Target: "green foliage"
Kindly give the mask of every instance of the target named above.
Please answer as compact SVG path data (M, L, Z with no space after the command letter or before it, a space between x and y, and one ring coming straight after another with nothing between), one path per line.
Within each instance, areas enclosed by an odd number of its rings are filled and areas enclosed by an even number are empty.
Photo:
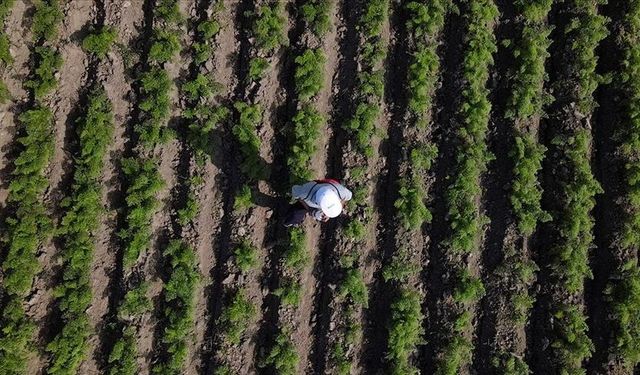
M2 31L0 29L0 66L7 66L13 63L13 58L10 52L10 42L7 35Z
M12 7L14 6L15 0L0 0L0 26L4 26L4 23L7 17L11 12Z
M6 374L22 374L26 373L26 366L28 362L28 358L32 355L32 339L37 327L26 314L22 304L22 296L9 296L3 308L0 324L2 331L0 331L0 370Z
M35 48L37 64L30 79L25 82L24 87L33 90L36 99L41 99L50 93L54 89L57 84L57 80L55 76L59 68L62 66L63 62L61 55L55 50L46 46L39 46Z
M241 344L241 339L249 324L256 317L256 306L248 299L243 291L238 291L233 296L230 303L224 307L219 321L219 325L224 331L224 336L226 341L235 346Z
M420 271L421 267L413 258L413 256L405 247L395 252L390 262L383 268L383 277L386 282L395 281L402 284L407 282L411 276L417 275Z
M361 271L357 268L354 268L347 270L346 274L339 287L339 295L344 298L348 296L354 304L362 305L365 309L368 305L368 290Z
M182 90L187 96L189 100L196 101L200 98L207 98L211 97L214 91L216 85L212 78L208 76L201 73L197 73L199 74L192 80L187 82L182 85Z
M575 132L573 136L554 138L553 143L565 152L564 159L559 161L557 168L566 168L570 171L570 175L563 178L559 181L565 194L562 200L556 203L558 207L554 220L560 238L553 250L554 258L552 266L557 277L561 278L568 292L574 293L582 290L585 277L591 277L588 259L589 251L593 238L591 230L593 226L593 219L590 214L595 204L595 195L603 191L591 172L590 159L590 132L586 129L582 129Z
M404 178L400 180L400 187L398 192L399 196L394 203L401 221L406 229L417 230L426 222L431 222L432 216L424 201L426 194L422 185L418 177L414 176L413 178Z
M473 346L471 342L461 335L456 335L446 345L443 349L438 360L435 375L456 375L460 373L460 370L463 366L471 361Z
M517 218L518 228L523 235L528 236L532 234L536 227L538 222L546 222L551 220L551 216L541 208L542 191L537 176L542 167L542 162L546 148L535 141L533 136L529 134L515 137L515 146L510 155L515 159L514 174L510 199L514 212Z
M197 216L200 208L198 202L197 198L194 192L190 190L187 196L185 201L184 206L177 210L177 221L181 226L185 226L193 221Z
M492 365L494 370L501 374L508 375L527 375L531 373L531 372L527 364L521 357L517 356L513 353L501 353L495 356L492 360Z
M610 323L613 331L612 338L614 342L611 352L621 359L627 370L631 371L640 361L640 316L637 312L640 305L640 272L637 262L637 257L633 256L629 259L627 254L635 254L640 244L640 160L638 156L640 151L640 5L637 1L625 2L626 10L617 38L625 55L619 77L614 82L615 88L622 91L622 124L616 137L619 141L618 152L624 165L624 178L623 201L624 207L620 229L616 235L616 241L624 261L620 262L606 291L606 297L610 304Z
M273 292L274 295L279 297L282 304L297 307L300 302L302 290L302 287L300 283L294 280L284 279L281 283L279 287Z
M260 151L261 141L257 134L257 128L260 124L262 120L262 108L257 104L252 105L244 102L237 102L233 105L239 113L239 120L233 127L231 131L240 145L240 149L243 159L240 167L250 180L258 180L263 178L267 175L265 166L260 156Z
M253 57L249 62L249 66L248 79L251 81L257 81L261 79L266 71L269 67L269 62L267 59L260 57Z
M175 25L183 22L183 17L181 13L179 8L179 4L177 0L158 0L154 6L154 13L156 17L165 21L166 23Z
M215 20L205 20L198 25L197 29L201 34L203 39L207 40L214 38L218 34L221 29L219 22Z
M433 91L437 82L439 67L439 59L436 52L436 46L426 45L428 46L421 46L412 56L408 74L409 98L408 108L417 119L422 120L428 114L432 104Z
M458 274L455 289L453 295L454 300L458 302L463 303L478 301L484 296L485 290L482 281L478 278L472 275L465 269Z
M275 1L259 6L254 12L250 14L253 18L253 24L252 29L258 48L265 50L267 52L273 52L279 48L288 45L288 39L284 29L287 22L284 13L284 7L281 1Z
M295 58L296 67L295 74L295 80L296 92L300 101L305 101L317 95L321 90L323 83L323 67L325 59L321 49L306 49L303 53Z
M108 375L135 375L139 371L136 359L136 355L137 355L135 331L132 327L129 327L124 329L122 336L114 345L108 358Z
M4 104L8 101L12 99L11 93L10 92L6 84L2 81L0 81L0 104Z
M170 111L170 105L171 101L169 94L172 84L167 72L161 68L155 67L143 73L140 78L142 99L139 105L141 112L141 122L135 125L135 129L139 137L139 141L144 145L148 147L152 146L158 143L164 143L168 138L168 134L165 127Z
M129 290L125 295L124 299L118 309L118 315L120 319L127 320L141 315L148 311L150 311L152 307L152 302L147 296L148 285L146 283L142 283Z
M183 113L184 117L189 121L187 139L189 144L194 150L196 162L200 164L204 162L206 155L211 155L213 152L213 145L212 132L218 125L224 122L228 119L230 112L228 108L223 106L216 106L209 104L206 100L201 98L199 103L194 107L186 109Z
M234 202L234 210L239 211L244 211L253 206L254 205L251 188L246 184L241 187L236 196Z
M359 152L363 153L365 156L369 157L373 155L373 149L371 145L371 140L375 132L375 124L380 110L378 104L361 103L357 107L353 118L348 121L345 125L345 129L355 137L353 142L354 142Z
M163 188L164 184L159 173L155 159L139 159L130 158L122 160L122 169L127 179L126 202L127 214L125 220L125 228L118 233L123 242L123 263L127 268L132 266L137 260L140 254L148 248L151 237L151 220L158 206L157 193Z
M189 339L192 335L194 327L195 299L196 287L200 277L197 265L196 255L193 249L181 240L172 240L164 251L164 255L171 267L169 278L164 287L164 295L165 307L164 312L165 326L161 336L161 341L167 356L164 361L154 364L153 373L160 374L180 374L184 371L183 367L187 360Z
M2 267L4 273L3 282L4 292L15 296L25 297L31 288L32 282L40 267L37 258L37 252L39 245L49 234L51 227L49 216L41 200L41 196L48 186L48 181L44 175L44 171L53 153L53 116L49 108L39 107L25 112L19 116L22 135L17 140L21 147L21 151L15 161L7 199L15 208L14 214L6 219L6 233L4 242L8 247Z
M579 307L571 305L566 305L559 308L554 314L553 328L555 336L551 342L551 347L556 358L561 368L568 373L577 374L585 372L582 368L583 361L591 357L594 348L593 344L587 334L588 328L584 314L580 311Z
M302 270L309 261L306 245L306 234L302 228L293 228L289 230L289 239L287 248L284 255L284 261L286 266L297 270Z
M235 258L234 258L236 266L240 269L241 272L246 273L255 268L259 265L260 261L258 250L247 240L244 240L237 245L234 251Z
M310 180L312 176L311 165L311 160L317 150L317 141L320 134L320 128L326 119L314 108L309 105L304 105L297 111L292 120L291 149L287 157L287 164L289 168L292 183L300 183Z
M170 61L176 55L177 55L181 48L179 37L175 32L168 30L154 30L154 34L149 52L149 60L158 63L164 63Z
M261 367L272 366L278 375L293 375L297 374L297 366L299 361L299 357L291 340L287 331L283 329L279 333L275 339L275 343L261 364Z
M613 351L623 358L625 366L631 370L640 360L640 316L637 312L638 306L640 306L640 269L638 268L637 261L631 261L624 265L618 277L611 282L606 291L608 299L611 304L610 310L612 314L615 344Z
M351 375L351 362L347 354L347 349L343 345L339 343L335 343L331 352L331 358L333 362L335 372L339 375Z
M105 58L118 37L117 31L112 27L104 26L97 30L94 30L83 39L82 45L85 50L96 55L99 58Z
M329 13L332 5L332 0L307 0L300 8L302 16L308 28L318 37L322 37L328 32L331 27L331 22L329 17Z
M80 150L75 159L74 180L71 197L63 202L66 211L59 228L59 236L65 241L61 256L63 260L62 283L55 287L54 293L63 319L63 328L47 346L47 351L53 355L48 374L75 374L80 364L85 357L91 327L86 312L91 303L90 273L95 241L93 234L99 226L99 217L103 210L101 195L102 185L100 179L107 149L111 141L113 118L111 104L103 89L99 88L90 93L86 114L78 120L76 131L79 139Z
M357 242L363 241L366 237L367 229L364 223L357 219L353 219L348 223L344 229L344 235L348 238Z
M58 27L63 18L63 14L60 8L58 0L36 0L34 3L35 7L31 29L34 36L34 40L43 39L49 41L56 38L58 31Z
M411 169L415 175L420 175L427 172L430 168L438 153L437 146L430 144L423 144L415 146L411 151L410 154Z
M402 288L391 304L391 313L389 325L389 331L388 348L386 357L390 365L390 373L399 375L404 374L419 374L418 369L409 363L409 358L416 348L422 341L423 330L422 325L423 316L421 308L422 297L417 291L411 288Z

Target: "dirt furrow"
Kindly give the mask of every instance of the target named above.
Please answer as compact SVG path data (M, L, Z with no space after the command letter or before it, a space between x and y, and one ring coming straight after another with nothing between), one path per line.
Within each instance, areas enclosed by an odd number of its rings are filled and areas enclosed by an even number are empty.
M92 2L66 3L62 9L64 15L60 29L57 46L64 62L57 75L59 84L55 93L48 102L54 116L55 125L54 132L55 146L47 175L51 187L44 198L55 222L60 220L64 211L60 208L59 204L69 191L73 161L70 154L75 146L72 142L74 123L77 119L82 108L81 99L89 74L88 57L80 45L84 29L95 18L95 4ZM35 373L47 367L47 355L44 351L44 346L55 336L60 324L60 317L55 306L53 289L59 282L60 263L57 258L60 250L57 243L52 240L43 244L38 260L43 266L42 271L37 277L33 285L34 293L29 302L27 313L38 325L37 344L40 350L38 355L28 362L28 368L31 373Z
M84 362L79 371L85 373L98 373L106 367L107 348L111 337L108 333L109 314L114 312L119 301L118 292L120 282L117 269L117 249L119 245L117 215L124 202L124 192L120 167L120 160L129 155L131 149L127 147L127 141L132 123L131 115L133 110L132 63L132 51L134 43L139 36L138 29L142 25L144 16L143 11L144 0L137 0L123 3L115 1L105 1L105 25L112 25L118 29L118 41L101 67L100 75L106 92L113 106L114 122L114 140L109 149L103 180L103 201L106 205L101 226L96 236L96 246L92 271L92 302L88 312L92 324L95 328L96 336L90 340L91 349L90 360Z
M418 356L422 373L435 373L436 357L439 341L442 335L441 320L443 307L439 304L447 291L446 282L451 277L445 261L446 250L443 244L448 235L446 191L450 184L449 177L453 170L455 157L454 152L457 143L455 139L455 128L456 114L460 106L462 87L461 70L463 55L464 21L460 14L453 12L446 18L442 39L443 43L438 51L442 65L441 84L435 91L434 106L439 109L433 114L433 130L432 137L439 151L432 168L434 177L430 194L432 203L431 208L433 219L428 232L431 241L426 245L426 256L430 261L423 269L422 277L426 286L426 293L429 297L423 303L425 343Z
M486 230L478 266L487 293L481 301L478 317L477 333L474 342L473 367L480 374L492 373L491 360L497 348L512 347L503 341L512 341L521 351L525 342L523 326L512 326L510 317L505 309L505 286L501 281L496 269L504 258L507 248L517 248L521 251L525 251L523 242L518 240L515 228L515 222L509 201L509 187L513 179L513 162L509 152L514 148L511 124L505 117L506 105L509 98L509 68L513 63L512 50L500 42L504 40L513 40L515 16L513 5L508 1L497 1L501 16L495 30L498 46L490 83L492 110L487 141L491 152L495 158L488 166L488 170L481 182L484 188L480 206L490 220Z

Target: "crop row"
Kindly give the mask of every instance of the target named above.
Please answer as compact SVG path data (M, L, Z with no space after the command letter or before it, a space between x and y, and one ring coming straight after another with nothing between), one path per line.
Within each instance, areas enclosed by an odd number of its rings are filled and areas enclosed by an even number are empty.
M514 144L510 155L514 162L513 173L509 199L517 228L524 241L534 232L539 222L545 222L551 219L550 215L541 208L542 190L538 178L546 148L538 142L537 126L536 121L542 114L544 105L548 104L550 100L544 90L544 84L547 79L545 64L549 54L548 49L551 42L549 35L552 29L546 21L552 5L552 0L539 1L531 0L516 3L517 12L522 15L518 28L518 33L511 52L515 62L513 75L510 79L511 95L507 101L506 117L511 123ZM514 245L506 245L503 252L504 258L497 271L513 286L507 298L509 312L507 318L514 325L525 325L534 302L533 298L528 291L534 280L537 265L524 254L522 250ZM515 371L528 372L528 366L518 354L512 352L513 348L496 348L492 365L500 371L511 373Z
M76 372L79 365L86 355L87 343L91 330L91 325L86 311L91 303L90 271L95 243L94 233L98 227L100 215L103 212L101 175L105 155L111 140L113 117L110 101L101 87L96 87L89 96L86 115L78 120L76 130L79 143L79 150L75 160L74 178L71 196L61 203L66 212L56 234L62 239L64 246L60 256L63 260L62 282L56 286L54 295L57 299L58 307L62 314L63 327L52 341L47 346L47 351L53 356L47 373L54 374L72 374Z
M13 58L10 51L10 43L9 38L5 31L5 23L12 9L15 0L0 0L0 69L7 69L13 62ZM0 104L3 104L11 98L9 90L4 81L0 80Z
M320 92L323 86L325 57L320 47L312 48L308 40L302 51L295 59L295 68L294 79L296 99L296 111L288 128L288 144L287 165L289 169L289 179L292 184L302 183L312 179L311 161L317 150L317 141L320 134L320 129L327 119L315 108L314 100ZM302 294L301 276L309 261L305 228L293 228L288 231L287 243L283 255L283 269L279 281L279 287L274 292L280 299L283 306L296 308L299 304ZM278 334L263 364L272 365L280 374L295 374L300 358L289 336L293 330L292 323L281 320ZM321 44L322 39L331 26L329 15L331 3L325 0L304 1L301 8L301 14L306 29L310 31L309 37Z
M186 234L193 224L200 210L198 196L204 182L203 168L208 156L214 152L212 142L212 131L227 118L229 111L226 107L213 105L212 98L217 89L216 84L204 67L205 63L210 60L216 42L215 38L221 28L215 17L221 9L222 3L212 3L212 14L194 24L195 38L191 46L192 58L190 79L182 84L180 90L186 107L182 114L185 125L182 136L186 142L189 162L188 177L182 181L182 190L178 190L173 218L174 226L173 238L163 252L166 267L169 269L167 279L163 287L161 312L163 328L159 340L159 360L153 364L153 372L159 374L182 374L188 355L188 345L192 336L195 322L195 296L200 277L195 251L190 244L193 240L188 238Z
M360 69L357 74L354 98L355 107L352 117L342 126L350 137L349 141L356 153L354 160L345 164L348 174L347 183L354 193L349 205L350 216L342 233L342 239L346 245L344 249L339 248L338 261L342 277L338 284L338 303L343 306L336 307L342 310L337 316L344 316L344 320L338 326L338 336L332 345L330 359L340 374L350 374L355 353L353 349L362 337L362 328L359 321L362 309L368 308L368 290L360 267L362 259L358 245L365 240L372 212L366 199L373 186L370 180L366 177L371 159L375 155L372 141L378 132L376 123L381 112L381 102L384 90L384 63L388 41L384 38L383 29L388 21L389 0L369 0L364 3L357 25L359 32L359 57Z
M423 330L422 325L424 318L421 307L423 295L415 285L415 278L421 270L421 248L417 245L406 248L407 244L423 243L412 239L417 236L421 236L423 224L431 221L431 213L425 203L426 193L425 178L429 173L433 161L438 151L428 138L430 134L430 115L433 95L439 74L440 63L437 53L438 37L444 27L445 17L453 5L447 0L427 2L412 1L407 4L408 20L406 25L411 41L409 47L411 52L407 74L408 86L408 111L410 115L410 126L405 130L404 141L406 150L404 164L399 179L399 196L395 203L399 227L396 234L397 250L390 263L386 265L383 273L384 281L391 284L394 291L388 328L388 348L386 356L392 374L416 374L419 370L411 364L410 358L422 341Z
M551 338L551 361L559 372L581 372L582 362L591 355L594 346L587 334L586 318L580 303L566 296L583 296L585 277L591 277L588 255L593 239L591 211L595 203L594 196L602 191L591 171L590 161L591 151L591 139L590 128L569 109L575 105L576 111L589 117L595 106L593 93L602 78L595 72L597 61L594 48L606 35L606 18L598 14L597 2L576 0L567 3L568 24L564 31L564 42L561 49L564 54L562 58L572 62L561 79L556 101L559 106L557 119L563 126L558 127L552 142L552 148L558 152L552 171L558 191L558 197L554 204L556 208L552 213L555 241L550 250L552 277L558 290L553 294L550 308L553 319Z
M263 109L261 103L256 99L252 88L257 88L272 66L274 57L281 48L287 45L288 41L284 28L286 24L283 4L279 1L262 3L257 1L254 9L245 13L250 27L249 33L250 37L248 70L244 79L245 91L242 99L234 103L236 118L231 130L240 153L241 186L236 194L233 210L236 230L232 241L235 245L231 258L233 262L227 262L227 272L241 274L236 280L248 280L259 267L259 252L252 239L240 233L239 229L249 230L247 220L252 211L254 191L258 188L258 181L269 177L268 169L260 155L261 141L258 132L263 120ZM239 347L244 339L245 333L257 316L257 306L251 298L247 287L248 281L234 283L225 287L225 295L220 315L216 323L218 330L217 374L230 374L237 371L229 360L229 350Z
M142 253L149 248L151 240L151 220L159 206L157 195L163 188L165 184L158 170L158 162L153 153L155 146L166 142L173 134L166 126L170 112L171 104L169 93L173 84L163 65L170 60L181 50L180 37L183 19L176 0L160 0L155 5L153 12L153 30L146 60L142 62L144 69L139 78L139 116L134 126L136 146L134 156L122 160L121 165L126 187L124 228L118 233L122 244L122 266L124 270L123 284L125 295L118 309L116 329L120 331L118 339L113 345L108 360L110 374L135 374L138 370L137 366L136 323L144 313L152 308L151 302L146 295L147 285L144 280L136 277L133 269ZM177 249L166 249L165 254L176 267L186 272L190 266L175 260L176 256L182 254L183 247L174 245ZM157 365L157 371L171 372L172 361Z
M456 148L456 162L452 182L446 194L450 231L450 237L447 243L448 255L451 260L452 271L451 290L455 307L444 333L444 342L438 354L436 374L456 374L469 364L471 357L472 343L468 336L473 327L472 321L475 308L484 292L482 281L472 273L465 259L467 255L478 252L478 240L482 226L487 220L480 212L477 202L481 193L480 177L492 157L488 151L486 141L491 105L488 99L489 90L486 86L489 76L489 68L493 61L492 55L497 49L493 28L499 11L491 0L471 0L466 2L467 12L465 16L467 23L467 32L462 70L465 84L462 94L462 102L459 110L460 126L456 132L458 144Z
M14 162L14 168L8 190L7 200L10 211L5 223L4 237L6 250L2 268L4 274L3 285L2 317L0 319L0 361L3 371L9 373L25 373L27 358L33 350L30 345L35 326L25 312L23 304L31 289L33 281L41 267L37 258L38 249L49 237L52 231L52 224L43 201L43 195L48 186L48 180L44 174L53 153L53 113L41 101L54 87L56 83L54 75L62 63L60 56L52 45L57 36L57 27L63 16L56 0L37 3L33 12L31 28L34 42L33 55L36 62L29 81L25 83L25 88L30 89L35 100L29 101L29 108L19 116L19 137L17 141L20 151ZM52 59L40 59L41 55L52 56Z
M615 77L613 84L624 94L622 122L619 132L615 137L619 140L618 151L624 166L623 202L625 206L621 223L621 228L616 239L616 256L617 266L606 292L606 300L610 303L609 307L613 341L611 352L623 365L631 373L640 361L640 316L637 312L640 305L640 271L636 252L640 244L640 176L640 14L640 4L636 1L626 1L624 5L626 11L621 25L619 41L624 54L620 75Z

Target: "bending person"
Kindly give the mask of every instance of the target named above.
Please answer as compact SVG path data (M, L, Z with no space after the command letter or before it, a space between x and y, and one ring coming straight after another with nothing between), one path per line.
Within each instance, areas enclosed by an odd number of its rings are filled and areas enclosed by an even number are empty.
M334 179L324 179L320 180L311 181L301 185L294 185L292 188L292 196L293 202L290 206L284 221L286 227L301 225L305 220L307 213L311 214L316 220L325 222L340 215L346 202L352 199L352 192L345 187L338 181Z

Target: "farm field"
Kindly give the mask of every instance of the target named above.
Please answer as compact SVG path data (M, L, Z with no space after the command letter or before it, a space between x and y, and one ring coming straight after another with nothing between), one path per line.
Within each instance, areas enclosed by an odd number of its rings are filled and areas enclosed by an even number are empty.
M640 0L91 0L0 0L0 374L218 374L439 374L640 374ZM309 216L301 227L284 227L292 185L326 177L338 179L354 193L341 216L321 224Z

